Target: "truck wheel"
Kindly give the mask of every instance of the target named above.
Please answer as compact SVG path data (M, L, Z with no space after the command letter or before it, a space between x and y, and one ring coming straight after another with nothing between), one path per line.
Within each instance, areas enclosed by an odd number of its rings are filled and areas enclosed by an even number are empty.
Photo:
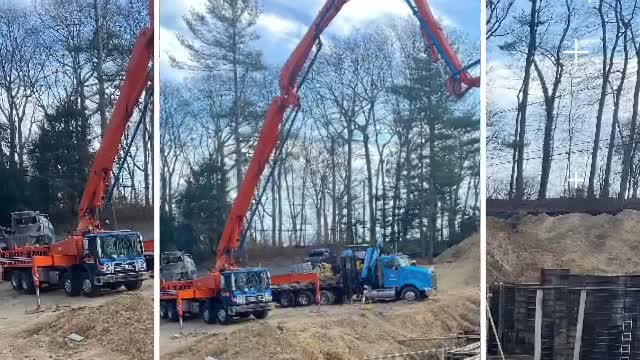
M218 323L222 325L226 325L230 323L230 316L227 309L224 305L221 304L216 307L216 319Z
M295 301L294 297L292 293L288 291L286 291L281 294L280 293L279 302L280 306L284 308L289 307L294 305L294 301Z
M132 291L136 290L140 288L142 284L142 280L134 280L132 281L125 281L124 283L124 287L125 287L127 291Z
M167 313L167 318L169 321L176 322L179 320L179 317L176 304L174 303L170 303L166 305Z
M82 294L87 297L93 297L97 295L99 291L99 287L95 285L93 281L90 276L91 275L85 274L82 279Z
M301 291L297 294L296 299L296 301L297 305L302 306L306 306L311 305L313 301L313 297L310 291Z
M29 272L23 272L20 277L21 277L21 283L22 291L26 294L34 294L35 292L35 287L33 278L31 273Z
M331 305L335 303L335 298L334 294L330 291L326 290L322 290L320 293L320 304L323 305Z
M208 324L214 324L216 321L216 317L215 313L216 313L215 305L209 300L207 300L203 305L201 311L201 316L203 321Z
M17 291L21 291L23 289L22 286L21 272L17 271L12 271L11 274L11 284L13 289Z
M268 316L269 310L256 310L258 311L255 311L251 314L257 319L264 319Z
M161 319L166 319L167 317L167 307L165 302L161 302L160 305L160 314L159 314Z
M413 301L420 300L421 296L419 290L413 286L407 286L402 290L401 294L401 298L407 301Z
M72 297L80 295L82 290L81 283L71 272L66 272L63 277L63 285L65 293L69 296Z

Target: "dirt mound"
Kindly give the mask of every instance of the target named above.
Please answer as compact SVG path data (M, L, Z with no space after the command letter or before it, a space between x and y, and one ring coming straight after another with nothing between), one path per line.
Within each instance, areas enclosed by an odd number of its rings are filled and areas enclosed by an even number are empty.
M436 263L455 262L465 262L467 261L480 263L480 237L478 233L473 234L458 244L455 245L441 253L436 259Z
M73 333L82 336L87 344L95 344L119 357L136 360L146 360L153 359L153 303L152 299L139 293L120 293L116 300L94 307L77 307L60 313L24 331L26 336L41 338L52 353L58 353L62 350L70 350L75 344L71 344L66 337Z
M305 316L295 318L271 319L253 322L235 331L224 334L210 334L200 339L195 343L181 350L163 355L162 359L186 360L206 358L208 355L221 360L239 360L268 359L343 360L360 359L364 357L406 351L417 350L416 346L425 349L425 342L406 341L410 339L448 335L464 331L479 330L479 297L477 292L470 292L454 297L441 297L436 295L428 300L412 304L404 302L382 303L376 304L373 310L364 311L355 305L345 305L314 313L306 309L296 309L300 312L306 310Z
M435 266L439 279L439 291L446 291L450 289L456 289L468 287L479 288L480 280L480 237L477 233L472 235L460 243L446 250L435 259Z
M640 268L640 260L637 256L640 250L638 235L640 231L640 211L626 210L616 216L606 215L571 214L554 217L550 217L546 215L530 216L505 221L489 217L487 221L487 278L489 282L506 282L539 281L540 268L568 268L577 273L610 274L637 273Z

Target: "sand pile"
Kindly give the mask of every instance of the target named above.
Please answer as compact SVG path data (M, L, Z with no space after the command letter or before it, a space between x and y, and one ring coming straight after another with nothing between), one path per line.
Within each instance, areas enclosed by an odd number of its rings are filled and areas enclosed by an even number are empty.
M153 300L140 293L132 292L118 294L117 299L95 307L79 307L68 310L55 315L25 331L25 335L40 338L45 345L54 353L67 350L71 351L74 346L81 346L85 344L97 345L101 348L114 354L117 359L120 355L124 359L141 360L153 359ZM75 344L65 338L73 333L77 334L85 338L81 343Z
M460 243L448 249L439 255L435 260L435 267L439 277L439 290L444 291L451 289L457 289L465 287L470 287L479 288L480 284L480 238L478 233L472 235Z
M585 214L571 214L554 217L545 215L527 216L517 221L504 221L491 217L487 219L487 279L491 282L504 281L502 282L539 281L540 268L568 268L577 273L610 274L639 273L640 269L640 237L640 211L626 210L616 216L606 215L593 216Z
M442 336L464 331L479 330L479 297L477 293L469 293L455 297L434 297L426 301L412 304L402 302L376 304L373 310L364 311L354 305L343 305L343 310L349 310L339 316L330 314L333 309L328 312L314 313L310 312L296 320L290 319L270 319L252 323L226 334L212 334L199 339L198 342L179 351L164 355L162 359L186 360L203 359L209 356L222 360L278 359L333 360L361 359L367 356L414 350L414 346L425 347L425 343L406 342L407 338Z

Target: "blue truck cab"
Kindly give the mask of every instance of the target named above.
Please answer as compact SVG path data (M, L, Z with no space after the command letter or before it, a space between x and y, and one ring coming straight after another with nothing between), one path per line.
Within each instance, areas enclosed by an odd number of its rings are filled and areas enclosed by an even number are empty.
M252 315L256 318L261 319L266 318L269 312L273 307L270 274L268 270L264 268L253 267L233 270L222 272L221 281L220 303L216 308L216 312L217 322L223 324L227 323L234 317L246 318Z
M91 294L96 291L98 287L104 287L112 289L116 289L124 285L127 290L134 290L140 287L143 280L147 278L146 269L146 264L143 252L142 236L139 232L129 231L104 231L84 236L85 258L84 264L86 275L82 283L82 292Z
M359 253L353 249L348 249L343 252L343 256L348 260L344 262L346 271L345 283L352 291L347 293L359 293L361 290L365 297L376 299L386 299L390 300L403 299L410 301L422 299L431 295L437 286L435 271L431 268L418 266L412 263L406 255L400 254L380 255L381 246L370 247ZM359 275L357 280L351 280L357 275Z
M396 295L406 300L415 300L431 295L436 286L434 273L432 268L417 266L412 264L407 256L398 254L400 255L384 255L380 257L380 262L382 266L382 287L396 289ZM417 289L418 293L414 292L413 289Z

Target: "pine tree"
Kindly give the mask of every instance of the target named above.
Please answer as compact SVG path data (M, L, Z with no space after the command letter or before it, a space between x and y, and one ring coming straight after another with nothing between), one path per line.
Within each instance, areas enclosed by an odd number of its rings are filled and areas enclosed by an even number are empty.
M183 18L189 33L178 35L178 40L188 50L190 57L190 62L181 62L170 56L171 63L178 68L195 70L201 73L218 74L223 74L229 77L233 96L231 101L232 129L234 144L236 179L236 188L238 188L242 179L242 166L244 162L242 148L247 139L242 139L241 128L249 121L246 91L252 74L264 69L261 51L255 49L253 45L259 38L254 29L260 13L256 0L208 0L204 12L192 9L189 15Z
M214 253L221 235L229 209L229 204L227 200L227 175L221 160L212 154L198 165L187 177L184 189L177 196L177 207L182 221L189 225L197 242L190 247L182 250L190 251L196 255L210 255ZM185 226L179 226L176 230L176 242L181 232Z

